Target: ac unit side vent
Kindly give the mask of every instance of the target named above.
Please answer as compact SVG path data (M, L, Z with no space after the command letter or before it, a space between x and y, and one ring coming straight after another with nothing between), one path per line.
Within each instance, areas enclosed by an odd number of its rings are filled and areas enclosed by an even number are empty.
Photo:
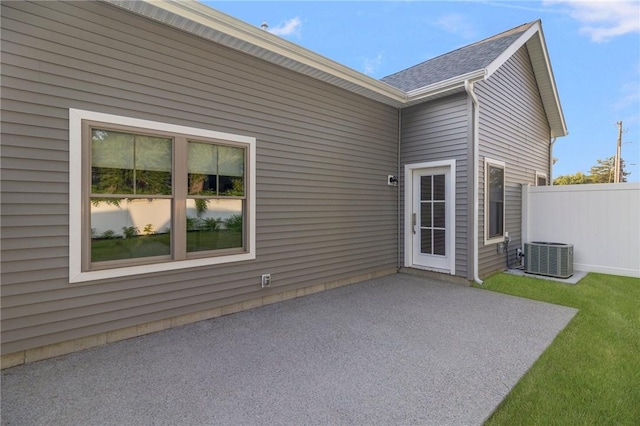
M560 278L570 278L573 274L573 244L541 242L524 243L525 265L525 272L527 273Z

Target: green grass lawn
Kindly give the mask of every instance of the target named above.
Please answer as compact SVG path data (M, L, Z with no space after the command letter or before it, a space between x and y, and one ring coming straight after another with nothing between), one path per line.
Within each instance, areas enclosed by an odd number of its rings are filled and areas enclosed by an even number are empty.
M577 308L579 312L519 382L487 421L486 425L640 425L640 279L596 274L589 274L576 285L505 274L498 274L487 279L483 287L489 290Z

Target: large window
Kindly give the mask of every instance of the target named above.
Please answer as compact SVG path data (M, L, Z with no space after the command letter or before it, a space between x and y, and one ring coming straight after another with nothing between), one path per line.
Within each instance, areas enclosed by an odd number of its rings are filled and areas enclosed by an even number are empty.
M498 161L489 159L485 159L485 235L485 244L500 242L504 240L505 198L505 163Z
M255 258L255 226L254 211L255 139L199 129L76 110L70 110L71 165L70 180L71 207L70 212L70 281L81 281L237 261Z

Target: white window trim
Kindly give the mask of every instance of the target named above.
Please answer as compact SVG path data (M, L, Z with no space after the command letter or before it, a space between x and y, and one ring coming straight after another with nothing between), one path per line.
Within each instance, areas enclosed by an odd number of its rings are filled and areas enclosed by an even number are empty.
M506 164L505 162L488 158L484 158L484 163L484 237L484 245L496 244L504 241L504 234L506 227ZM487 238L489 231L489 198L488 194L489 190L489 166L499 167L503 169L503 235L492 238Z
M538 183L538 178L543 177L546 181L546 187L549 183L549 180L546 173L536 171L535 174L535 186L539 186Z
M73 283L190 268L251 260L256 259L256 243L255 239L256 229L255 209L256 189L255 179L256 159L256 138L189 127L76 109L69 109L69 135L70 139L69 158L69 282ZM246 252L239 254L184 260L92 271L82 271L82 190L82 120L100 121L120 125L150 129L242 143L248 145L248 172L246 177L247 197L246 221L248 234Z

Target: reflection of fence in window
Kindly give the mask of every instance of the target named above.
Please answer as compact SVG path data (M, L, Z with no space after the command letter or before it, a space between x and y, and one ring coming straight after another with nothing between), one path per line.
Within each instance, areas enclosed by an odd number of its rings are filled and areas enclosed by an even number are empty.
M92 235L99 237L108 231L112 231L119 236L123 235L122 228L136 227L141 233L149 224L154 232L159 233L167 232L171 227L171 199L123 199L116 205L113 203L101 202L91 205L91 221Z
M187 218L196 218L202 221L209 219L221 220L221 228L225 228L225 221L231 218L235 215L242 215L243 211L243 204L244 200L240 199L206 199L206 208L203 212L198 208L196 199L187 199Z
M144 229L151 225L150 229L155 233L167 232L171 227L171 200L167 199L123 199L116 203L99 202L91 206L91 221L92 235L99 237L108 231L113 231L114 236L123 236L122 228L135 227L144 235ZM219 229L225 229L227 221L237 215L242 215L243 209L243 199L215 199L205 200L207 208L199 214L195 199L187 199L187 218L199 218L204 224L211 219L219 221Z

